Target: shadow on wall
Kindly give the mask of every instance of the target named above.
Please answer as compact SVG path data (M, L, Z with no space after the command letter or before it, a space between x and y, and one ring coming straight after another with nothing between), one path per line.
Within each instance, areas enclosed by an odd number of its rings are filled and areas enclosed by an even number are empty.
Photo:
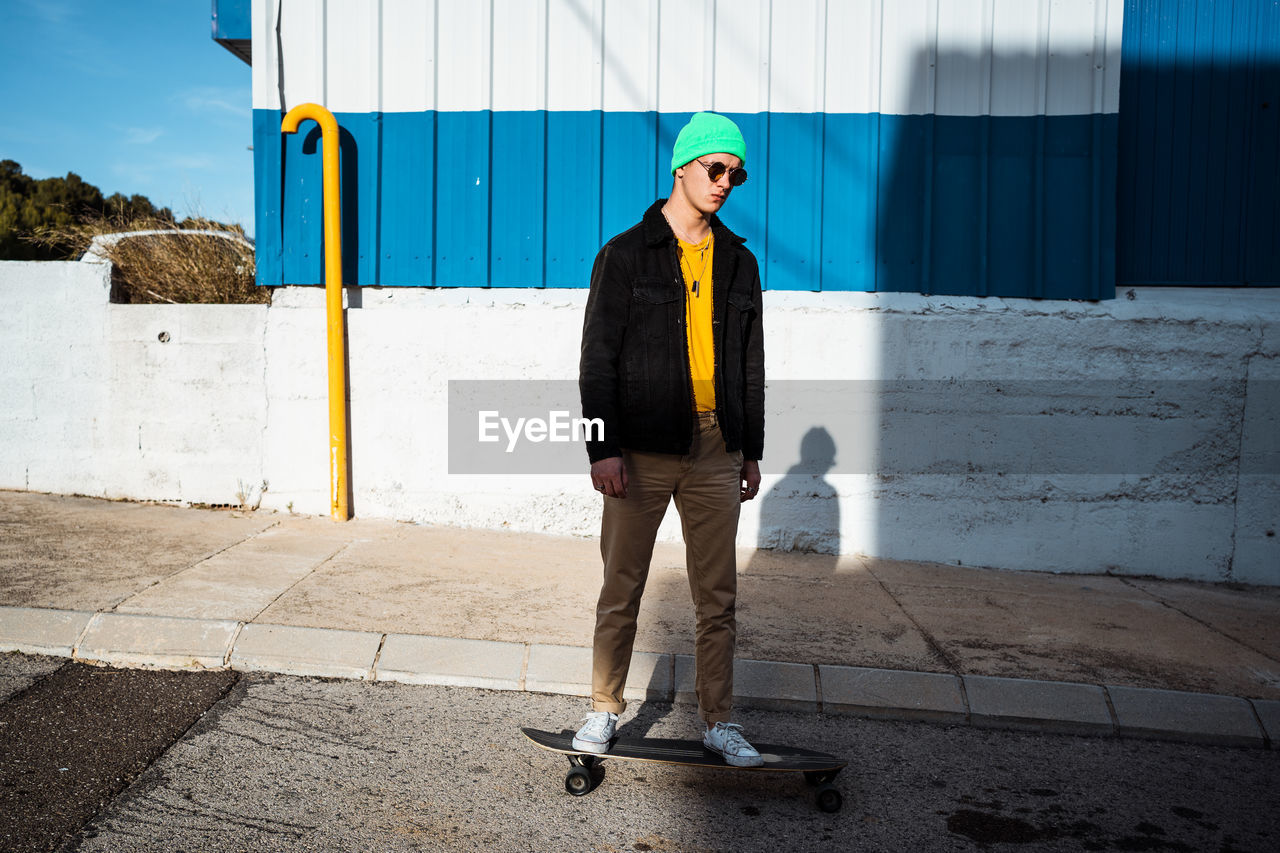
M360 272L361 247L360 232L361 209L360 202L359 149L355 138L349 130L339 124L341 221L342 229L342 273L344 285L358 285L372 283L361 281ZM314 156L320 154L321 128L314 122L302 142L302 154ZM315 242L322 252L318 267L323 276L324 264L323 252L324 248L322 220L311 223L312 232L320 235ZM309 205L304 208L303 216L310 214L321 218L323 206L321 194L317 192ZM281 166L282 198L285 193L284 180L287 170ZM316 179L321 180L323 176L319 173L317 157Z
M816 426L807 431L801 441L798 461L790 467L785 475L762 496L757 547L761 549L775 549L832 555L832 570L840 545L840 510L837 492L824 476L836 465L836 445L830 433L824 427Z
M1099 74L1084 57L1054 55L1044 94L1033 91L1046 72L1033 55L995 55L989 73L979 57L940 52L935 84L924 56L917 59L911 102L955 106L969 97L958 81L989 78L989 86L975 89L973 111L1028 112L1010 108L1023 102L1064 115L880 116L881 186L876 204L876 290L1094 300L1113 298L1118 267L1125 282L1254 284L1280 279L1280 248L1258 234L1275 232L1280 216L1280 76L1274 63L1213 46L1213 28L1184 21L1204 55L1168 56L1164 19L1154 28L1126 31L1120 113L1104 115L1091 87L1069 83ZM881 416L874 473L881 479L874 506L876 553L1060 571L1173 574L1210 580L1232 580L1243 377L1236 365L1214 361L1214 343L1168 328L1153 337L1133 323L1055 312L1005 325L997 314L966 328L937 315L899 315L882 337ZM1149 40L1152 64L1144 65L1131 50L1132 40ZM1169 497L1194 493L1194 509ZM1272 25L1273 56L1280 31Z

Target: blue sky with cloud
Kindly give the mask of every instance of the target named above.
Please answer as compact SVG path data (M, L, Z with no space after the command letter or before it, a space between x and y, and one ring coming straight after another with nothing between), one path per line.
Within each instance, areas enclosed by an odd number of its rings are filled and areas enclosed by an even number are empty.
M179 215L194 213L241 224L253 232L253 165L250 67L211 39L210 0L0 0L0 109L0 158L18 161L27 174L40 179L75 172L107 193L142 194Z

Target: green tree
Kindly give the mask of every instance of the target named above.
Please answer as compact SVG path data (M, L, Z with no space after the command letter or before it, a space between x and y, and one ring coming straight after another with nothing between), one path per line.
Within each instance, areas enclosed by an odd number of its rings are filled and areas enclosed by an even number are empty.
M125 222L146 219L173 222L175 218L169 208L156 208L144 195L127 196L117 193L105 199L100 189L70 171L66 176L36 180L24 174L19 163L4 159L0 164L0 260L44 260L71 259L84 248L69 241L46 240L38 244L27 239L43 231L68 232L78 223L94 218Z
M11 160L2 160L0 164L0 259L29 259L36 248L20 241L19 235L24 227L21 220L25 201L31 194L34 181L23 173L19 164Z

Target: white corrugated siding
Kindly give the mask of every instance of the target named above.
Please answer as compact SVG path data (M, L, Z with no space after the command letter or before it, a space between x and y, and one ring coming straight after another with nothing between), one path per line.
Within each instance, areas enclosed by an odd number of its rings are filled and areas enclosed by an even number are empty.
M254 0L254 107L277 110L312 100L336 112L583 110L688 112L704 108L733 113L798 112L968 115L1062 115L1117 112L1123 0L642 0Z

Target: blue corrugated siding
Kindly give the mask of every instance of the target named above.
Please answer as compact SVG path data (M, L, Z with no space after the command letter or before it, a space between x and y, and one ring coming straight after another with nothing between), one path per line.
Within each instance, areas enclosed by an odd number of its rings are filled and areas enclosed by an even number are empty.
M1117 242L1118 280L1120 284L1280 285L1280 253L1277 249L1277 208L1280 186L1280 0L1128 0L1125 9L1121 88Z
M732 115L748 138L749 183L736 190L724 212L725 223L749 239L769 289L890 291L1096 299L1113 297L1117 119L1115 115L988 117L766 113ZM596 250L604 240L635 223L648 203L671 188L666 156L688 113L516 112L339 113L343 134L344 264L347 283L365 285L585 287ZM254 111L260 280L264 284L311 284L322 280L318 131L281 137L277 111Z

